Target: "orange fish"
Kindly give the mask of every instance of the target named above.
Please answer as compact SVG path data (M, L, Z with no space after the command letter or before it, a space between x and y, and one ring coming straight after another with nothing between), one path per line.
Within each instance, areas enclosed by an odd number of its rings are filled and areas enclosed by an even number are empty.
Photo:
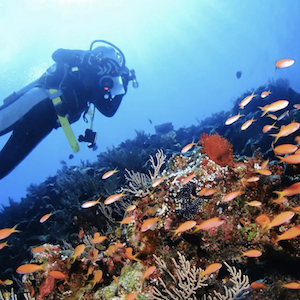
M98 255L99 251L97 250L93 250L93 262L96 262Z
M300 109L300 104L294 104L293 107L298 110Z
M271 112L275 112L283 109L288 106L289 102L290 101L284 100L279 100L267 105L266 105L263 107L258 107L263 111L262 118L266 113Z
M197 194L200 196L210 196L216 193L217 191L216 189L208 188L204 188Z
M144 221L143 222L142 226L141 227L141 232L144 232L150 229L152 229L156 226L157 222L161 219L157 217L154 218L149 218Z
M9 279L7 279L3 281L0 279L0 284L5 286L10 285L14 284L13 283L13 281ZM11 299L9 298L4 298L7 299Z
M19 266L16 270L16 272L19 274L26 274L33 273L40 270L44 268L44 264L40 265L34 264L26 264Z
M267 166L269 162L269 159L265 160L261 165L261 169L266 169Z
M84 235L84 231L82 228L78 234L78 238L81 239L82 239Z
M291 239L300 235L300 226L298 225L293 227L292 227L280 235L277 235L276 240L275 238L275 242L277 242L281 240L287 240Z
M196 145L196 143L194 143L194 140L193 142L188 144L181 149L181 153L185 153L189 151L194 145Z
M276 143L280 137L285 137L295 132L299 129L300 125L300 123L292 121L294 122L289 123L291 124L281 126L280 131L276 134L272 134L270 135L275 137L275 139L274 143Z
M221 200L224 202L228 202L238 197L238 196L242 196L240 195L244 194L244 192L240 190L236 191L235 191L228 193L230 194L225 195L223 199Z
M40 218L39 222L42 223L43 223L49 219L53 214L53 212L49 212L51 213L46 214Z
M278 215L269 223L268 228L269 229L273 227L279 226L286 222L288 222L295 214L294 212L290 211L286 211L284 212L283 212Z
M252 200L254 201L246 202L247 205L254 207L261 207L262 206L262 202L256 200Z
M258 95L254 95L254 91L253 90L252 94L247 96L238 104L241 109L244 109L245 106L250 103L250 102L253 98L257 96Z
M291 144L281 144L283 145L276 146L273 150L275 154L284 155L293 153L299 148L295 145Z
M130 293L126 296L125 300L135 300L138 294L136 293Z
M50 276L56 279L62 280L66 280L66 275L59 271L50 271L49 274Z
M245 116L240 114L240 113L237 115L235 115L229 118L225 121L225 125L230 125L235 122L242 116Z
M276 67L280 69L283 68L289 67L293 65L295 61L292 59L286 58L288 59L282 59L275 62Z
M242 124L241 129L241 130L245 130L255 121L257 120L253 120L255 119L253 117L252 119L248 120Z
M282 284L281 286L285 288L292 289L300 289L300 283L296 282L289 282L291 283Z
M271 130L272 129L278 129L278 127L274 126L276 122L275 122L271 125L267 125L263 126L263 130L262 128L263 133L265 133Z
M16 230L16 228L18 225L18 224L16 225L12 228L8 228L0 229L0 240L4 239L8 237L13 233L17 232L21 232L18 230Z
M119 172L119 169L118 171L116 167L115 169L107 172L103 174L102 179L106 179L113 175L114 174L118 172Z
M119 222L120 224L120 226L131 223L131 222L135 222L135 217L133 216L129 216L124 218L123 219L123 220Z
M155 187L159 185L164 181L165 177L163 177L165 176L161 177L153 181L151 185L153 187Z
M173 238L178 234L186 231L192 228L196 225L196 221L187 221L185 222L178 226L179 227L175 230L172 230L173 233L174 231L173 237L171 238Z
M242 252L242 256L251 257L259 257L263 254L262 253L260 250L252 249L253 250L249 250L245 252Z
M274 120L277 121L278 120L277 116L276 116L273 114L268 113L267 116L268 117L269 117Z
M103 271L101 270L96 270L94 273L93 283L92 288L94 288L94 286L102 280L103 275Z
M280 199L286 196L290 196L295 195L299 193L300 193L300 182L299 182L292 184L292 185L280 192L279 191L275 191L272 193L276 193L278 195L278 199Z
M1 251L4 247L9 246L7 243L7 241L6 241L2 243L0 243L0 249Z
M288 202L288 199L286 198L282 198L278 199L271 201L276 204L282 204Z
M128 212L132 211L136 209L136 205L131 205L127 207L125 211Z
M251 183L259 181L260 178L258 176L254 176L252 177L251 177L245 180L249 183Z
M193 172L182 180L181 183L184 185L191 181L194 177L195 176L195 172L193 170Z
M122 193L115 194L110 196L107 198L106 199L104 202L104 204L108 205L113 203L119 200L120 199L125 195L123 191Z
M272 174L270 170L266 169L256 169L256 173L259 173L257 174L268 176Z
M298 207L292 207L292 210L296 212L300 213L300 206L296 206Z
M255 290L259 289L263 289L267 287L266 286L263 282L262 282L257 281L253 282L250 284L251 288Z
M85 202L80 206L83 208L89 208L94 206L98 204L100 204L100 198L97 200L93 200Z
M265 214L262 214L258 216L255 220L257 223L263 227L266 227L270 222L270 221L269 217Z
M97 236L95 237L94 235L94 239L93 237L92 241L94 244L101 243L106 239L108 238L105 236Z
M73 258L73 262L71 263L74 263L77 257L81 255L85 249L85 245L83 244L78 245L76 248L75 248L73 256L70 257L70 259Z
M215 228L223 224L224 222L225 221L218 217L216 217L205 220L198 225L195 225L195 230L192 232L194 233L200 230L209 230L213 228Z
M45 251L47 249L46 246L38 246L34 248L33 248L30 250L32 254L33 253L37 253Z
M300 155L292 154L293 155L289 155L284 157L277 156L275 156L281 160L277 163L281 163L284 162L288 164L300 164Z
M133 249L131 247L127 247L129 248L126 248L125 253L126 257L130 260L134 260L140 262L141 262L141 260L137 258L138 254L133 255L132 252L133 254Z
M260 96L262 97L260 98L265 98L269 95L271 94L270 90L266 91L263 91Z
M209 275L218 270L222 267L222 264L220 263L214 263L212 264L211 264L208 266L206 268L201 274L200 278L204 277L205 275Z
M155 272L156 268L155 266L151 266L143 273L142 280L143 281L147 279Z

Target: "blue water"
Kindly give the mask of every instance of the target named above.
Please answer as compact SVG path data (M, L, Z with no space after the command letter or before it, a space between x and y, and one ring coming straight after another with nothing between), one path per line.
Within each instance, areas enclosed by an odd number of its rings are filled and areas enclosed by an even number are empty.
M98 151L104 151L108 148L136 135L135 130L142 130L148 133L154 133L154 125L171 121L176 129L194 124L215 112L231 109L233 99L266 83L271 79L286 78L290 80L290 86L299 93L300 57L299 39L300 35L300 2L293 0L176 0L40 0L5 0L0 2L0 100L36 79L53 63L51 56L57 48L80 49L87 50L94 39L102 39L112 42L122 50L126 57L128 68L134 68L140 85L138 89L133 89L130 83L128 92L115 116L111 118L107 118L96 112L94 128L98 133ZM61 128L55 130L36 147L27 158L6 177L0 181L0 204L7 204L8 196L17 201L26 194L26 187L32 184L37 184L54 175L61 166L60 160L64 160L70 165L80 164L80 160L95 161L97 152L92 151L83 145L72 161L67 158L72 152ZM283 58L293 58L296 62L293 67L275 71L274 61ZM84 133L87 126L81 118L72 128L76 136ZM4 145L10 135L0 136L0 148ZM242 70L242 77L238 80L235 73Z

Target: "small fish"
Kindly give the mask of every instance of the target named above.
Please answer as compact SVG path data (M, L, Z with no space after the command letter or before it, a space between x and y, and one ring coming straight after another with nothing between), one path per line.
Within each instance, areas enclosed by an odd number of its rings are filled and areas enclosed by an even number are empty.
M289 67L291 66L296 62L292 59L286 58L288 59L282 59L275 62L276 67L279 68L279 69Z
M49 274L50 276L56 279L62 280L66 280L66 275L60 271L50 271Z
M272 193L276 193L278 195L278 199L280 199L287 196L292 196L300 193L300 182L299 182L292 184L292 185L280 192L281 191L275 191Z
M277 199L272 201L273 203L278 204L282 204L288 202L288 199L286 198L280 198L282 199Z
M81 255L85 249L85 244L81 244L79 245L75 248L74 253L70 258L70 259L73 258L73 262L71 263L74 263L77 257Z
M272 129L278 129L278 127L274 126L276 122L275 122L271 125L267 125L263 126L262 132L265 133L271 130Z
M153 218L149 218L144 221L141 227L141 232L145 232L150 229L152 230L156 225L157 223L160 219L161 218L155 217Z
M47 249L46 246L38 246L36 247L35 247L30 250L32 254L33 253L39 253L45 251Z
M192 232L194 233L200 230L209 230L213 228L215 228L223 224L224 222L225 221L218 217L216 217L205 220L198 225L195 225L195 230Z
M258 216L255 220L258 224L264 228L270 223L270 219L266 214L262 214Z
M252 94L247 96L238 104L241 109L244 109L245 106L250 103L250 102L253 98L257 96L258 95L254 95L254 91L253 90Z
M292 144L281 144L283 145L279 145L274 148L273 149L274 153L278 155L278 154L280 155L284 155L293 153L299 148L296 145Z
M266 91L263 91L260 96L262 97L260 98L265 98L269 95L271 94L270 90Z
M136 209L136 205L131 205L127 207L125 211L127 212L127 213L132 211Z
M296 212L300 213L300 206L296 206L298 207L292 207L292 210Z
M235 115L229 118L225 121L225 125L230 125L235 122L242 116L243 116L245 115L241 115L239 112L238 115Z
M242 124L241 129L241 130L245 130L250 127L251 124L255 121L257 120L253 120L255 119L253 117L252 119L248 120L244 123Z
M43 223L49 219L53 214L53 212L49 212L51 213L46 214L40 218L39 222L42 223Z
M185 153L189 151L194 145L196 145L196 143L194 143L194 140L193 142L188 144L181 149L181 153Z
M228 202L233 200L239 196L242 196L240 195L244 194L244 192L240 190L236 191L231 192L224 196L225 197L221 200L224 202Z
M156 267L155 266L151 266L148 268L147 269L143 274L142 277L142 281L146 280L147 279L156 271Z
M94 239L93 237L92 241L94 244L101 243L108 238L105 236L97 236L95 237L94 235Z
M96 270L94 273L94 277L92 283L93 281L92 288L94 288L94 287L97 283L101 282L103 275L103 271L101 270Z
M133 249L131 247L127 247L129 248L126 248L125 253L126 257L130 260L134 260L140 262L141 262L141 260L137 258L138 254L133 255L132 252L133 254Z
M95 263L97 260L98 255L99 251L97 250L93 250L93 262Z
M184 185L191 181L194 177L195 176L195 172L193 172L195 171L191 172L191 174L190 174L181 181L182 184Z
M33 273L37 271L42 270L44 268L44 264L40 265L34 264L25 264L20 266L16 269L16 272L19 274L28 274Z
M272 174L270 170L266 169L256 169L256 173L259 173L257 174L268 176Z
M117 201L122 198L125 194L124 192L116 194L110 196L107 198L106 199L104 202L104 204L108 205L113 203Z
M300 104L294 104L293 107L298 110L300 109Z
M0 279L0 284L5 286L10 285L14 284L13 283L13 281L9 279L7 279L3 281ZM6 298L9 299L11 298Z
M242 75L242 71L237 71L236 74L237 79L240 79Z
M175 233L173 235L172 239L173 238L178 234L186 231L193 228L196 224L196 221L194 221L190 220L192 221L187 221L178 226L179 227L175 230L173 230L171 231Z
M290 211L286 211L281 213L280 214L273 218L273 220L268 224L267 228L269 229L273 227L279 226L286 222L288 222L295 214L294 212Z
M69 156L69 159L73 159L74 157L73 153L72 155L71 153Z
M259 181L260 178L258 176L254 176L252 177L251 177L247 179L246 178L246 182L251 183Z
M116 167L115 169L107 172L103 174L102 179L106 179L110 177L114 174L118 172L119 172L119 169L118 171Z
M273 114L268 113L267 116L268 117L269 117L274 120L277 121L277 116Z
M289 282L291 283L282 284L281 286L285 288L292 289L300 289L300 283L296 282Z
M81 239L82 239L84 235L84 231L82 228L78 234L78 238Z
M94 206L98 204L100 204L100 198L97 200L93 200L84 202L81 206L83 208L89 208Z
M264 282L256 281L254 283L253 281L250 285L250 286L253 290L262 289L266 288L266 284L265 286Z
M267 105L266 105L263 107L258 107L263 111L262 118L266 113L271 112L275 112L280 110L283 109L288 106L289 102L290 101L284 100L279 100Z
M2 243L0 243L0 250L1 250L5 247L10 246L6 243L8 242L6 241Z
M298 225L296 226L294 226L287 230L283 233L281 235L277 235L275 242L277 242L281 240L289 240L300 235L300 226Z
M254 201L246 202L247 205L254 207L261 207L262 206L262 202L256 200L252 200Z
M208 188L204 188L200 190L198 194L200 196L210 196L216 193L217 191L216 189Z
M266 169L269 162L269 159L266 160L262 163L260 167L262 168L260 169Z
M206 269L202 272L200 277L202 278L203 277L207 275L209 275L213 273L214 272L218 271L222 266L222 264L220 263L213 263L206 267Z
M262 253L260 250L252 249L245 252L242 252L242 256L251 257L259 257L263 254Z
M153 188L159 185L164 181L165 177L163 176L153 181L151 185Z
M277 163L281 163L283 162L289 164L300 164L300 154L297 155L295 154L291 155L290 155L283 157L277 156L275 156L281 160Z
M135 222L135 217L133 216L129 216L124 218L123 219L123 220L119 222L120 224L120 226L128 224L132 222Z
M16 225L12 228L8 228L0 229L0 240L4 239L8 237L13 233L20 232L19 230L16 230L16 228L18 225L18 224Z
M280 131L276 134L272 134L269 136L274 136L275 138L275 140L274 142L275 144L280 137L285 137L297 131L300 127L300 123L292 121L294 122L289 123L291 124L281 126Z

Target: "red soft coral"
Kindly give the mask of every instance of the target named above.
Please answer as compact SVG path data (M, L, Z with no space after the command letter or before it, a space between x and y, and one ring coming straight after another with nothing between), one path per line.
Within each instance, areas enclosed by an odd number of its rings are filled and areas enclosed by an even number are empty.
M212 160L221 166L232 165L233 161L233 148L231 144L226 138L222 137L217 133L213 134L210 134L202 133L199 140L198 144L202 146L204 151L211 160Z

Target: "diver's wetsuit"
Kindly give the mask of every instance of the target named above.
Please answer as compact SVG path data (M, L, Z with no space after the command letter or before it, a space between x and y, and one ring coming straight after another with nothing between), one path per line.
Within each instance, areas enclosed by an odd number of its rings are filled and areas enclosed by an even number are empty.
M124 94L106 98L104 95L107 93L99 84L99 68L95 68L90 62L85 61L84 54L91 52L78 50L73 50L59 49L53 53L52 58L57 63L52 66L36 81L28 86L28 90L25 88L18 92L11 95L6 103L0 107L0 118L4 119L7 118L6 110L9 106L10 113L8 115L18 112L18 108L22 107L22 102L28 104L28 99L35 99L39 97L36 104L29 108L29 110L20 117L16 116L14 120L1 125L1 120L0 121L0 136L8 132L12 131L10 138L0 152L0 179L4 177L27 156L38 143L51 132L53 128L58 128L60 125L57 118L57 115L67 116L70 124L78 120L83 112L87 112L89 107L89 103L93 103L98 110L105 116L110 117L114 115L127 91L128 80L128 73L124 72L121 75L124 87ZM62 91L61 99L63 104L55 110L53 103L47 96L46 91L51 88Z

